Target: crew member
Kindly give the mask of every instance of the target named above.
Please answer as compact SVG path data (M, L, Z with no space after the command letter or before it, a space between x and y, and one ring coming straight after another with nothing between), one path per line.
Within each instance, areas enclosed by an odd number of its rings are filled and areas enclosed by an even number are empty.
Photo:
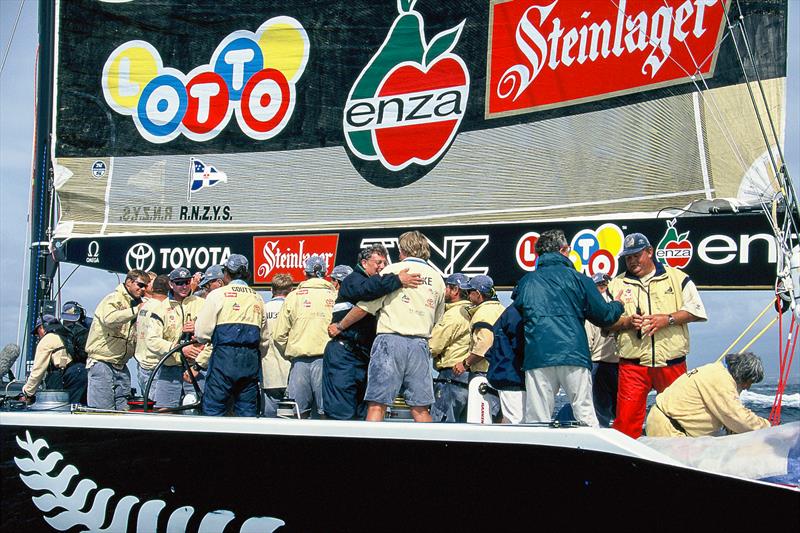
M543 232L535 244L537 256L537 269L525 275L519 283L514 303L523 318L525 331L525 352L524 363L526 390L525 422L551 422L556 393L563 388L572 406L576 419L583 424L595 427L599 426L592 402L591 379L591 360L584 325L586 318L601 327L611 326L619 319L623 309L619 302L607 302L599 293L589 277L576 271L569 255L571 249L562 230L555 229Z
M284 272L274 276L271 283L272 297L265 305L265 310L267 329L270 337L267 349L262 360L262 392L263 406L262 411L264 416L273 418L277 416L278 403L286 396L286 390L288 383L288 378L291 365L289 361L282 357L275 346L272 336L280 310L285 302L286 296L292 292L294 283L292 277Z
M153 282L150 292L150 297L140 308L136 322L136 333L137 339L134 356L137 362L137 378L143 395L154 370L163 355L172 348L171 343L163 338L162 334L163 326L163 317L161 313L162 302L166 299L170 288L168 275L159 275ZM150 400L154 400L157 381L153 380L148 395Z
M272 338L279 353L291 362L287 388L287 395L295 400L302 418L324 416L324 407L322 395L322 377L323 355L329 339L327 329L330 323L337 294L332 283L324 279L327 273L327 262L322 256L314 254L308 257L304 264L304 272L307 279L299 284L295 290L288 295L279 313Z
M48 389L65 389L68 393L70 403L85 403L86 388L85 369L81 373L80 364L73 364L73 359L65 343L65 339L57 333L60 325L57 319L52 315L47 314L38 319L33 329L33 333L39 337L34 358L32 371L22 389L21 400L27 403L34 401L37 388L44 378Z
M226 414L226 403L230 398L233 402L233 409L236 416L257 416L258 377L262 347L266 347L267 334L263 300L257 292L248 286L246 280L249 276L247 259L239 254L232 254L223 266L225 287L212 291L201 308L194 326L195 339L202 343L212 342L213 348L208 367L208 371L202 403L202 413L212 416L222 416Z
M468 311L470 305L467 290L460 288L469 284L469 278L461 273L453 273L445 279L445 313L432 329L429 346L438 375L434 380L434 390L435 402L430 409L433 422L466 422L466 416L468 397L468 373L455 373L453 367L464 360L469 355L470 341L470 315Z
M139 270L131 270L127 274L124 282L111 293L102 299L95 311L87 342L87 350L88 388L87 393L88 407L124 411L128 410L127 398L130 394L131 386L130 373L126 365L134 353L136 340L135 331L135 322L146 289L149 283L149 277L146 272Z
M486 275L476 275L460 287L467 290L469 300L473 306L469 309L470 317L470 337L469 354L454 366L453 373L457 376L468 371L470 381L478 376L486 376L489 367L489 363L484 356L494 342L493 326L505 308L497 299L492 278ZM500 411L500 404L499 397L494 394L488 394L487 399L491 407L491 416L499 421Z
M749 389L752 384L762 382L764 375L763 364L755 354L748 352L739 354L730 354L725 357L725 366L720 362L705 365L682 375L657 396L647 418L646 429L648 437L698 437L718 434L724 427L730 433L741 433L769 427L769 421L756 415L742 404L740 397L741 391Z
M428 343L433 327L444 313L444 282L439 273L426 263L430 256L430 246L425 236L418 231L408 231L398 238L400 261L385 268L382 275L398 272L408 267L410 273L420 273L423 283L414 289L402 288L375 300L359 302L340 323L341 330L345 330L354 322L363 317L364 312L378 316L377 335L371 351L365 399L368 403L367 421L384 421L387 406L394 401L401 389L413 419L417 422L431 422L429 407L434 401L431 367L431 358Z
M170 292L157 311L163 320L153 324L152 333L159 335L168 343L169 348L160 353L161 357L180 343L190 340L194 334L194 324L200 310L206 301L190 294L193 276L187 268L179 267L169 273ZM156 378L157 385L154 397L156 408L174 408L180 405L183 388L183 364L177 352L167 359L160 369ZM194 360L203 349L202 345L195 344L183 347L182 352L188 360Z
M694 284L688 276L680 270L655 262L653 248L646 236L640 233L626 235L621 256L625 260L627 272L614 278L609 285L609 292L625 305L625 313L612 329L617 332L619 371L617 414L613 427L633 438L638 438L641 434L646 412L646 398L652 388L660 393L686 371L686 357L689 351L689 336L688 323L707 320L706 311Z
M323 402L326 416L333 419L364 419L366 415L365 395L370 351L375 338L376 322L374 317L365 313L362 319L354 323L346 330L341 329L340 322L357 302L381 297L403 287L413 288L421 283L419 274L410 274L406 268L395 274L380 275L387 263L388 253L383 245L375 244L361 250L358 255L355 270L345 265L337 266L332 274L335 283L336 269L340 267L342 273L349 272L342 280L328 333L334 339L326 345L323 361Z

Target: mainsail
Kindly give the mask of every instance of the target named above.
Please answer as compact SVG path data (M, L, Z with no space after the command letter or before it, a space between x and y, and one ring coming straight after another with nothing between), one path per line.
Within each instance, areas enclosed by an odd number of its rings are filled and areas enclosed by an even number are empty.
M247 254L267 274L254 282L267 286L276 268L309 253L328 253L334 261L349 261L360 245L376 240L391 246L402 228L423 227L436 249L432 262L443 272L488 273L507 287L536 264L532 246L540 231L558 222L573 240L573 259L580 270L619 272L616 256L623 233L636 229L659 241L671 229L687 238L665 243L658 258L690 272L700 287L772 287L780 249L772 228L761 215L741 215L736 225L708 212L754 210L782 188L780 168L769 155L783 144L786 66L786 0L600 0L586 3L561 0L462 1L402 0L313 3L236 1L201 2L76 0L56 3L55 104L51 154L59 211L52 235L70 262L120 271L139 266L161 271L180 266L202 269L233 251ZM774 128L766 141L757 120L768 115ZM671 218L688 212L709 215L702 217ZM763 95L753 107L752 89Z

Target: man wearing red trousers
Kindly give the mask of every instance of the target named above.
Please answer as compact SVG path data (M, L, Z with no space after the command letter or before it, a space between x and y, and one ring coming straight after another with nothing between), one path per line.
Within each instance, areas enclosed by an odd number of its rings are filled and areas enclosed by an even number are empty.
M689 351L689 339L688 322L707 320L706 312L696 287L687 274L654 261L654 250L647 238L641 232L625 236L623 252L619 255L625 259L627 272L614 278L609 285L609 292L625 306L624 314L610 330L617 332L619 363L619 381L616 418L612 427L636 439L641 435L646 413L647 394L653 389L660 393L686 371L686 356Z

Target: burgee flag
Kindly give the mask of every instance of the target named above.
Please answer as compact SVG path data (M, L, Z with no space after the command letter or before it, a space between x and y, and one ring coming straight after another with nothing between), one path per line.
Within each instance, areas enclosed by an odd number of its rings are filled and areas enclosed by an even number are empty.
M206 165L200 159L191 158L190 163L189 188L188 195L191 199L191 194L200 190L206 187L210 187L220 182L227 182L227 174L218 170L212 165Z

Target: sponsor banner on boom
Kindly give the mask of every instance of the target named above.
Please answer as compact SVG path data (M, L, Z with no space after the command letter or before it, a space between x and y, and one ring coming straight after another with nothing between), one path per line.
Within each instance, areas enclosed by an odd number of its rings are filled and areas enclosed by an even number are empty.
M667 266L682 269L702 288L769 288L774 286L777 255L777 243L764 216L759 213L670 219L644 219L580 222L479 225L464 227L443 226L418 228L428 237L431 250L430 265L444 277L458 271L468 275L487 274L493 277L498 286L510 288L523 276L536 268L535 244L541 232L556 228L563 229L571 245L570 259L577 270L589 275L601 272L614 276L625 272L625 262L619 258L624 236L637 231L647 235L653 247L655 259ZM377 243L387 247L390 261L399 261L397 239L408 227L367 230L343 230L336 233L309 233L289 235L257 233L201 234L70 239L66 244L68 262L119 272L137 268L164 273L181 266L197 271L224 262L231 253L242 253L250 259L254 286L268 286L276 273L289 273L296 281L304 278L302 263L309 255L318 254L325 258L330 269L337 264L354 264L359 249Z

